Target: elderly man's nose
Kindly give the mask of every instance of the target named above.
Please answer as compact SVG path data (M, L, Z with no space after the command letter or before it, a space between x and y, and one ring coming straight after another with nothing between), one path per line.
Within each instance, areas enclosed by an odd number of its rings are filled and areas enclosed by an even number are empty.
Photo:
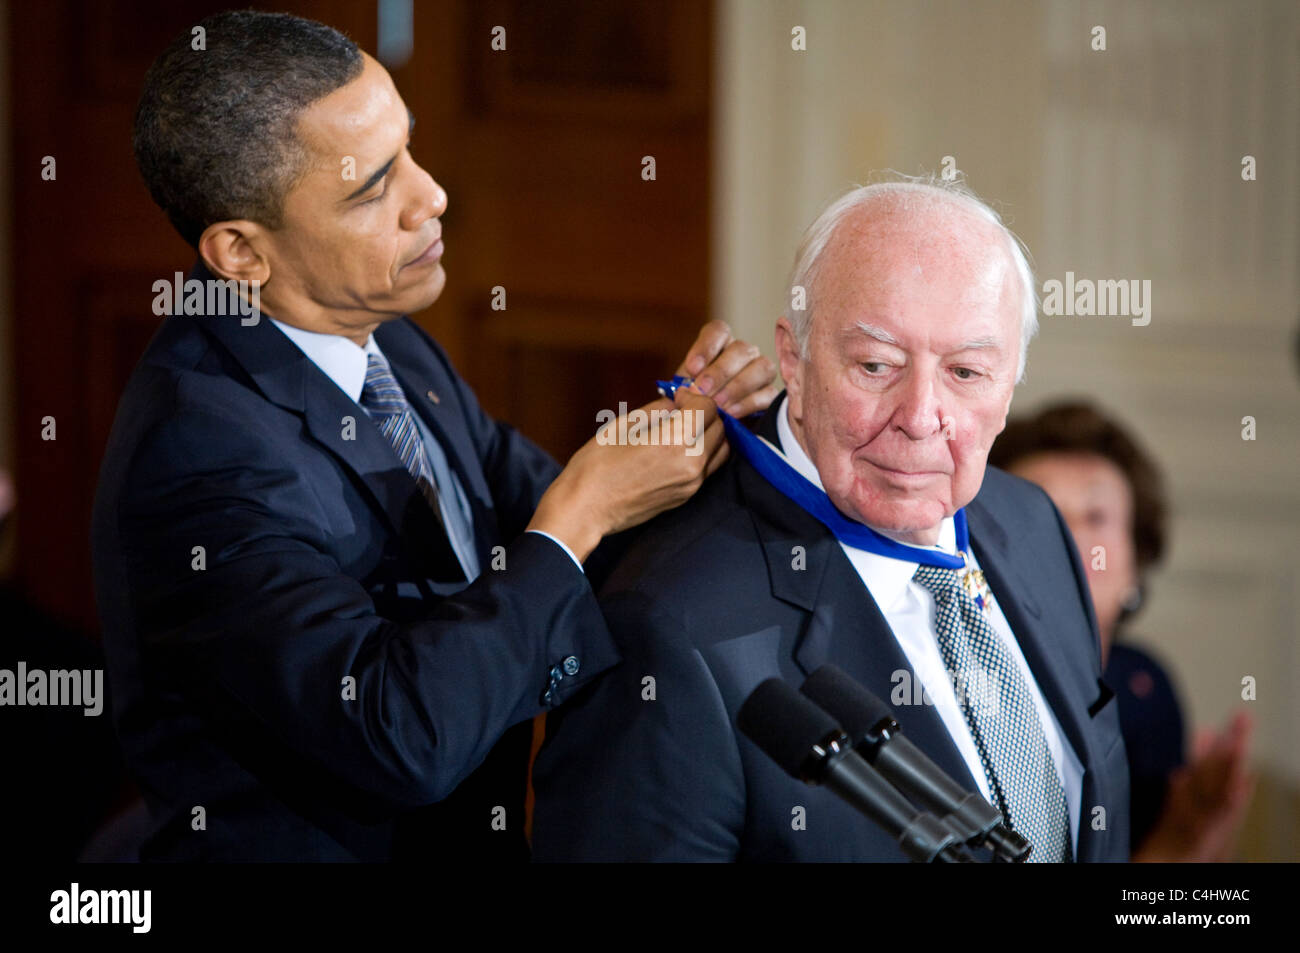
M895 424L914 440L921 440L931 436L943 426L941 416L933 384L921 374L906 382L900 397L900 401L895 413Z

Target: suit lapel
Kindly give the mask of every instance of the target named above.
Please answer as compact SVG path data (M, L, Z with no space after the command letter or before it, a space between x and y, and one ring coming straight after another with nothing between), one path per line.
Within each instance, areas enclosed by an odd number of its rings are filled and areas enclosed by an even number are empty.
M1008 538L1002 528L993 522L976 498L967 508L972 546L1003 613L1010 625L1045 698L1085 767L1086 746L1081 718L1092 698L1084 699L1079 679L1073 676L1071 661L1054 643L1033 590L1009 549Z
M972 547L997 601L1021 649L1048 706L1052 711L1085 771L1077 856L1086 861L1092 841L1091 825L1087 822L1089 775L1095 768L1084 719L1093 700L1088 683L1088 667L1079 665L1052 636L1049 620L1044 619L1041 606L1027 580L1032 574L1032 567L1024 566L1012 550L1007 535L977 498L966 508Z
M463 572L438 519L392 447L357 404L344 394L306 355L262 314L257 324L243 325L236 309L227 306L225 315L205 315L193 317L239 363L268 401L302 416L311 437L329 450L364 483L375 506L407 549L424 561L436 579L464 580ZM190 276L204 282L213 276L200 261ZM348 416L355 422L353 427L345 428Z
M831 533L820 523L774 489L741 457L737 472L743 496L763 547L773 596L805 611L809 618L794 647L794 663L805 677L826 663L836 664L882 700L891 701L900 688L900 673L906 673L905 687L920 693L917 677L877 604ZM906 735L961 786L975 792L977 785L933 705L915 704L912 690L905 692L906 707L895 706L898 720ZM776 416L782 395L761 421L757 432L778 445ZM799 569L795 547L802 547L807 561Z

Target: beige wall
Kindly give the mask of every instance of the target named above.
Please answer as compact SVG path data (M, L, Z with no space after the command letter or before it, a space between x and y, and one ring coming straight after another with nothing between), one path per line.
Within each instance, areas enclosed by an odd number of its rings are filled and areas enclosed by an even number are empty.
M1297 39L1300 11L1288 2L1037 3L977 0L945 3L720 0L714 297L719 315L772 355L772 325L786 302L785 279L799 235L827 199L878 170L936 171L951 154L973 188L1002 211L1033 252L1040 282L1072 270L1078 277L1151 279L1152 323L1135 328L1127 318L1044 318L1012 414L1066 394L1091 397L1139 433L1165 468L1173 501L1172 551L1134 634L1168 661L1194 724L1218 723L1245 703L1257 720L1257 763L1282 793L1269 794L1296 844L1295 786L1300 784L1300 598L1299 394L1292 354L1300 281ZM1241 181L1241 156L1257 157L1259 181ZM1107 51L1089 49L1092 26L1107 27ZM808 51L791 51L791 27L806 27ZM1258 700L1242 703L1241 679L1257 679ZM1241 418L1256 417L1258 440L1241 440Z

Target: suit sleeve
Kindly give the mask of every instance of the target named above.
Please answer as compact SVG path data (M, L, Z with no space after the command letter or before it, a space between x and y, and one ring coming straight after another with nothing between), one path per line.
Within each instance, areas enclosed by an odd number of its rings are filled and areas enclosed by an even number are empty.
M547 704L558 704L618 658L588 580L557 545L536 534L522 534L507 550L506 570L487 572L462 592L441 601L425 618L402 624L381 617L364 585L340 569L311 510L313 494L252 421L235 421L206 407L180 407L150 431L132 458L125 497L115 508L121 564L113 575L126 595L127 625L148 664L143 676L200 701L206 719L270 734L286 747L394 810L438 802L478 765L507 728L540 712L556 665L572 655L582 665L578 673L562 674Z
M534 767L535 812L533 830L533 857L540 861L735 861L745 822L744 777L734 732L721 696L704 659L686 637L682 626L642 594L629 593L601 601L624 661L575 698L564 710L547 715L547 738Z

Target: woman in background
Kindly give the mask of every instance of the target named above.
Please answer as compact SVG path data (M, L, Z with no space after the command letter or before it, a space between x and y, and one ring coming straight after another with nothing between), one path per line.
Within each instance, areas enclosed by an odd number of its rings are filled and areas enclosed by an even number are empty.
M993 445L988 462L1042 486L1069 525L1087 572L1099 628L1104 679L1116 693L1122 732L1128 755L1132 793L1130 826L1133 861L1215 861L1228 859L1254 783L1246 774L1245 761L1252 725L1246 713L1237 714L1222 733L1199 733L1191 761L1185 759L1183 719L1172 681L1150 654L1128 643L1126 627L1145 600L1147 573L1162 559L1166 540L1166 505L1162 479L1152 460L1119 425L1081 401L1052 405L1032 417L1011 421Z

